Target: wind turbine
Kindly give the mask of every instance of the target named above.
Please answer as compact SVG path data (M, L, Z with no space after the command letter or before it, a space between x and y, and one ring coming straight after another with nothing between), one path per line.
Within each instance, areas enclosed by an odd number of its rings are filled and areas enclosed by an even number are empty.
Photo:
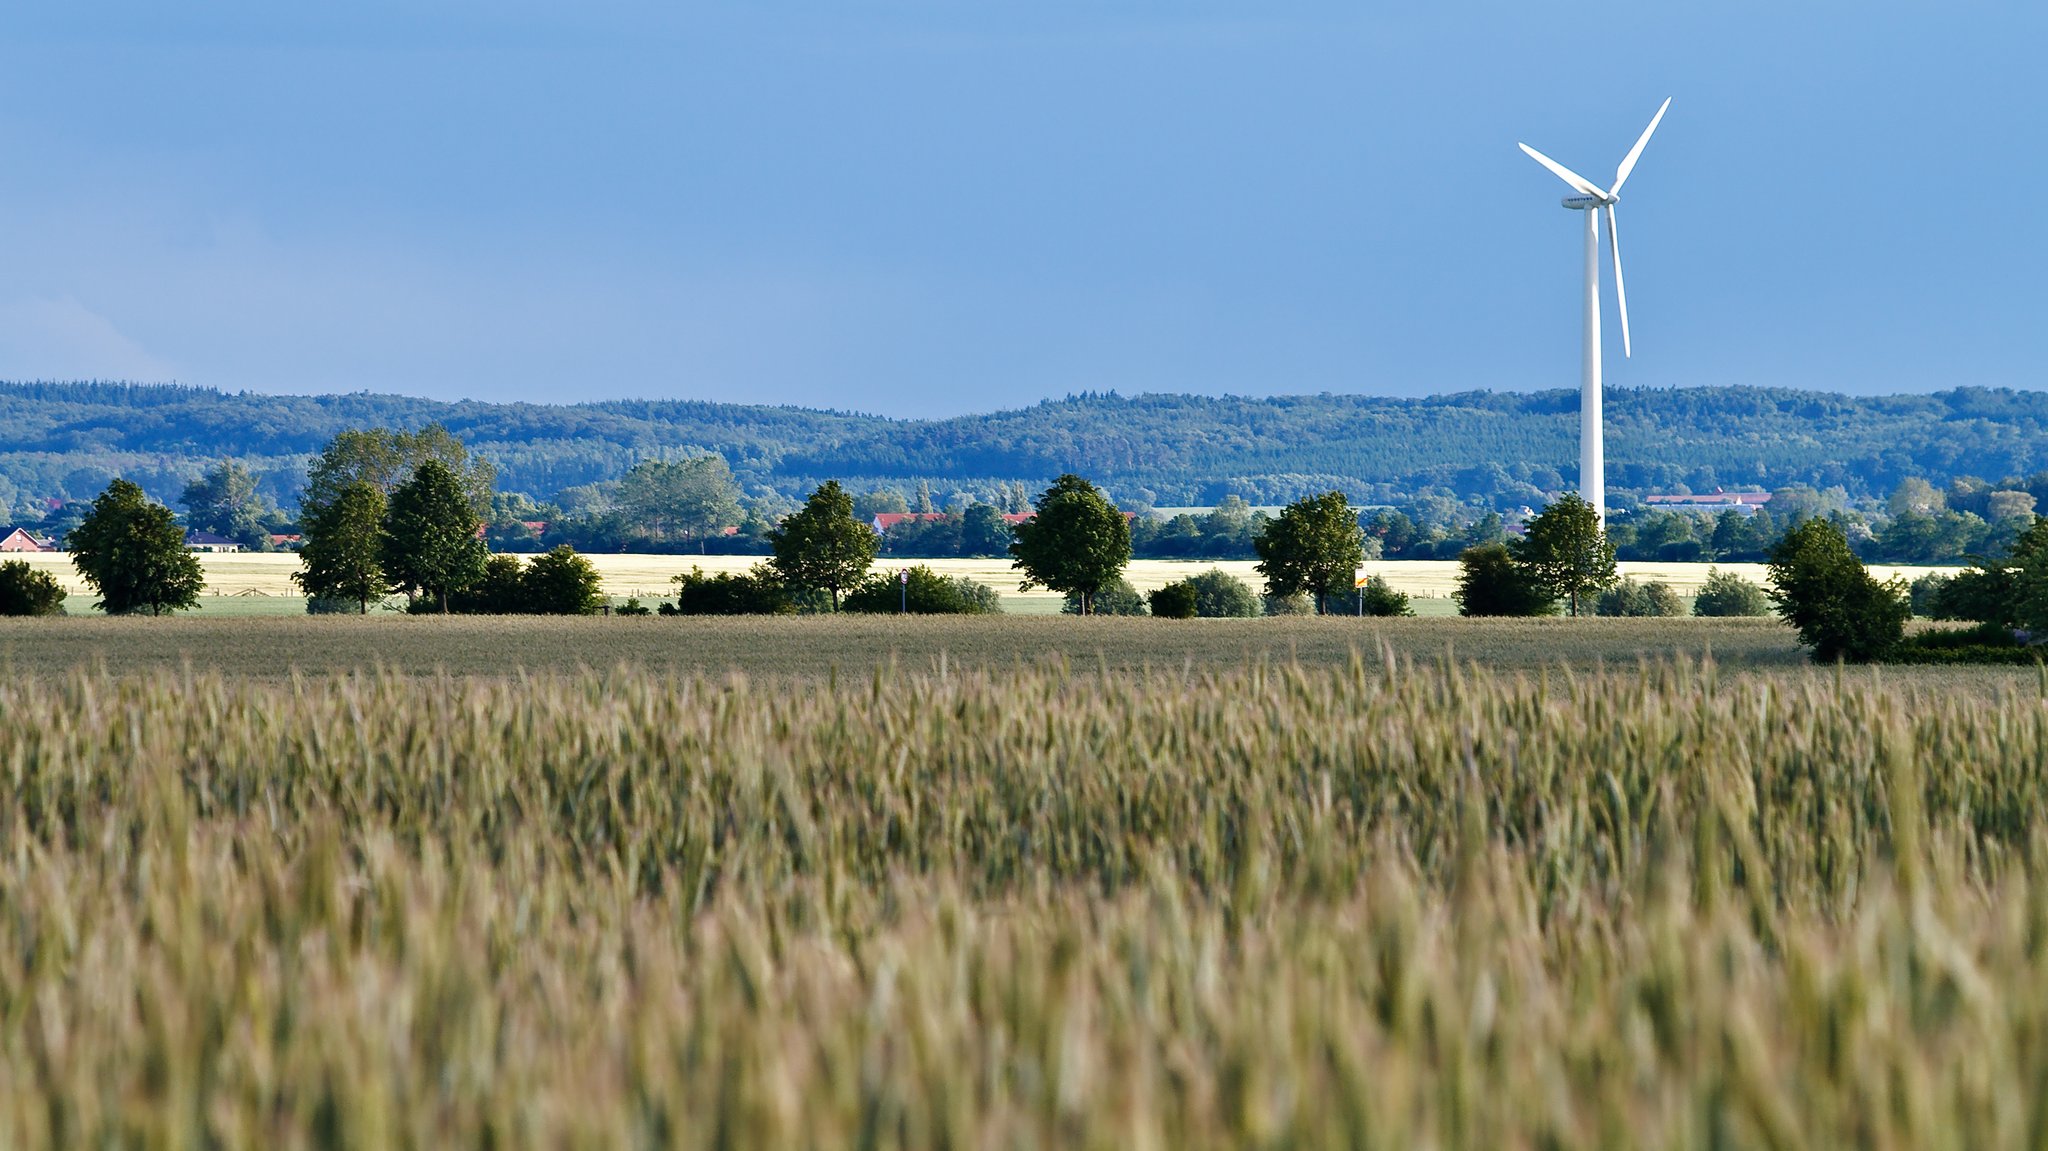
M1580 194L1562 200L1564 208L1585 212L1585 281L1584 360L1581 400L1581 447L1580 488L1582 498L1594 508L1604 526L1604 451L1599 280L1599 216L1604 210L1613 258L1618 308L1621 323L1625 357L1630 354L1630 338L1615 209L1622 188L1671 103L1668 97L1616 169L1614 184L1605 190L1524 143L1517 146Z

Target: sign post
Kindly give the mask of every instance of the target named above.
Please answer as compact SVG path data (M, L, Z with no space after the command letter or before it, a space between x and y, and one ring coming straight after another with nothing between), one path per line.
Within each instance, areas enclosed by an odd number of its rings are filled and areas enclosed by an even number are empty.
M907 614L907 586L910 574L908 569L901 569L899 573L899 614Z

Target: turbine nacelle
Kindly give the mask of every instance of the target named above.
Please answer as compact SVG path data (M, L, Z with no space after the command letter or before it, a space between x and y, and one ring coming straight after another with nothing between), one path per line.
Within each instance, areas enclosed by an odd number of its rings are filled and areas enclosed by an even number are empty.
M1615 208L1620 192L1669 106L1671 99L1667 98L1617 168L1612 186L1603 188L1525 143L1517 145L1527 155L1579 193L1560 201L1566 209L1584 211L1605 211L1609 241L1613 257L1618 312L1620 317L1625 357L1632 352ZM1590 225L1597 230L1597 220Z

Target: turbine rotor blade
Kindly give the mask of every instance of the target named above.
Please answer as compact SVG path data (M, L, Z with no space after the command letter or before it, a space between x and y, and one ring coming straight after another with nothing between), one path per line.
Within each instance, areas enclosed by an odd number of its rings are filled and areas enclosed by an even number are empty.
M1604 200L1607 194L1597 186L1538 151L1525 144L1517 144L1520 149L1576 190L1585 195Z
M1604 207L1607 221L1610 246L1612 253L1618 308L1624 344L1625 359L1630 356L1630 332L1615 210L1611 202Z
M1617 168L1615 183L1606 195L1610 198L1617 196L1622 186L1631 173L1648 142L1671 103L1671 98L1667 97L1645 130Z

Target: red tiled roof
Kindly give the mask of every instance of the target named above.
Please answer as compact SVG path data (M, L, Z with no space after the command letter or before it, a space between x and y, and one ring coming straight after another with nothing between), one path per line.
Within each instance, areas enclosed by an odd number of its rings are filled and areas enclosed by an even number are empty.
M945 513L940 512L918 513L878 513L871 519L871 525L877 532L885 532L901 523L931 521L945 518Z

